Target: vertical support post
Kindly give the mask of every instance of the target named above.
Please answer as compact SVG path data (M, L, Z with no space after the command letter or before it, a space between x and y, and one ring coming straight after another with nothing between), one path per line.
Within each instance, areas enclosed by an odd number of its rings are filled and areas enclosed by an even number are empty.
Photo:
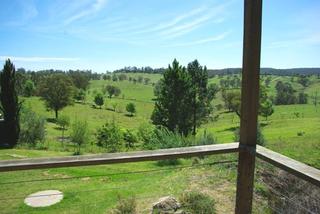
M259 81L260 65L261 43L262 2L263 0L244 0L244 27L243 50L242 86L241 95L241 109L240 132L240 138L238 164L237 190L236 197L236 204L235 213L240 214L247 214L252 212L252 205L255 164L255 153L257 137L257 127L259 98Z

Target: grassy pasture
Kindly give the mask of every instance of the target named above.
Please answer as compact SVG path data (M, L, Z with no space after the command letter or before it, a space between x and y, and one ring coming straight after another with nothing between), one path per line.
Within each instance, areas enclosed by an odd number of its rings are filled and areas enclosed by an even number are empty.
M170 195L178 196L182 191L190 189L199 189L214 196L217 203L218 213L232 213L234 209L235 185L236 170L234 165L227 165L201 166L190 169L166 170L146 174L139 173L115 175L120 172L159 170L166 168L158 166L155 162L142 162L144 163L123 164L100 166L67 168L0 173L0 199L11 198L15 199L0 202L1 213L110 213L110 208L114 207L119 194L123 196L136 195L138 203L139 213L147 213L151 210L145 210L161 196ZM135 131L143 123L149 123L154 104L153 100L153 89L151 82L147 85L139 83L135 84L128 81L116 82L104 80L91 81L85 104L75 104L64 109L59 115L68 115L71 119L71 123L80 120L87 120L91 137L90 142L82 148L83 153L97 153L105 151L94 144L96 130L107 121L114 120L124 129L131 129ZM318 168L320 168L320 108L316 109L309 99L309 104L299 105L275 106L275 112L267 121L263 118L259 118L268 148ZM10 150L0 150L0 160L71 155L75 147L69 143L61 143L59 139L61 132L56 125L49 120L54 117L54 113L46 111L43 101L37 97L25 98L25 105L44 117L49 119L46 126L47 138L45 143L49 150L41 150L31 149L23 146ZM239 125L239 119L236 114L222 110L213 112L217 120L208 122L200 127L198 133L207 132L213 133L219 143L226 143L234 141L234 131ZM65 193L65 199L60 203L48 208L33 209L24 205L23 198L29 194L43 189L59 189ZM117 98L105 98L105 104L100 110L92 107L94 94L101 91L102 87L108 84L117 85L123 93ZM316 91L320 91L320 79L312 78L310 86L304 89L298 82L293 84L295 90L311 94ZM199 160L203 163L226 159L236 159L236 155L220 155ZM126 116L125 107L130 101L136 104L137 113L135 117ZM290 81L290 77L283 77L273 76L268 93L275 95L274 87L277 81ZM143 74L128 74L133 77L141 76L150 78L152 83L160 79L161 75ZM61 180L4 184L8 182L22 181L41 179L57 179ZM181 160L179 167L192 166L193 159ZM214 106L223 102L219 93L213 102ZM219 77L209 79L210 83L219 83ZM116 111L109 110L115 101L118 105ZM81 177L74 179L69 177ZM65 133L66 137L69 131Z

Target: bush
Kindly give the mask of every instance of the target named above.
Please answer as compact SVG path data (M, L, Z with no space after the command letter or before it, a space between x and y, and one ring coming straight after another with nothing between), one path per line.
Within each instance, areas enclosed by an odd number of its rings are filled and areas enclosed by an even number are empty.
M35 146L37 142L42 143L43 143L45 139L45 119L29 109L22 109L21 120L20 119L21 127L19 141L21 143L26 143L30 145Z
M260 124L258 124L257 129L257 144L261 146L265 146L266 142L266 141L263 134L261 129ZM234 133L235 134L234 139L237 142L241 141L240 140L240 130L241 129L237 128Z
M120 151L121 147L121 143L122 135L121 131L118 125L113 121L111 123L107 122L106 124L101 127L103 128L98 129L97 134L97 145L105 148L109 151L107 152L116 152Z
M216 212L215 205L215 201L209 196L200 192L193 191L191 192L186 192L181 195L180 200L182 206L184 211L188 213L196 213L215 214Z
M64 137L64 131L69 127L70 123L70 119L69 117L65 115L61 115L56 121L57 125L59 126L62 131L62 140Z
M135 144L137 141L137 137L134 133L134 132L128 129L127 129L124 134L123 137L123 138L125 142L125 146L127 149L132 148L133 148Z
M88 125L86 121L75 121L72 126L70 137L72 142L76 144L77 148L77 149L75 152L76 156L80 154L80 151L81 145L85 144L89 139L88 130Z
M144 149L152 149L153 146L150 144L153 142L151 142L153 135L153 133L154 127L147 123L143 123L139 126L138 131L138 136L141 141L142 141Z
M136 214L137 212L137 203L135 198L133 197L131 197L126 199L119 197L118 198L118 202L114 210L113 211L114 214Z
M217 140L216 139L213 135L212 133L207 133L207 132L205 129L203 133L197 140L197 145L209 145L216 144Z
M136 113L136 109L135 104L131 102L132 103L128 103L126 106L126 111L130 113L130 116L134 116L132 115Z

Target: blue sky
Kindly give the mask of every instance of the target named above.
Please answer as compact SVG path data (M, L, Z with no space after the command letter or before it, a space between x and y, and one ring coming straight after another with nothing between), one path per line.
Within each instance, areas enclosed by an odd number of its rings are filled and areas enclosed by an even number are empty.
M10 57L17 67L23 67L36 70L52 68L57 69L91 69L97 72L103 72L127 66L140 66L165 67L175 58L185 65L194 59L199 59L200 63L210 68L241 67L242 60L243 0L104 0L2 0L0 18L0 60L2 64L5 58ZM265 0L263 6L262 66L280 68L303 67L320 67L320 0Z

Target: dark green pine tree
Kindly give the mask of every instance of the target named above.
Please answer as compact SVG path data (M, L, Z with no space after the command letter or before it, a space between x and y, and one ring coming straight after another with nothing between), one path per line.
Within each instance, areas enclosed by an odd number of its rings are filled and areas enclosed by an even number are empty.
M192 100L192 92L190 76L189 76L184 67L180 66L178 61L175 59L172 64L172 66L169 65L168 69L164 72L163 77L159 85L159 89L156 95L156 101L154 110L151 117L152 120L155 125L161 125L166 127L172 131L177 131L183 135L187 135L192 129L192 109L190 104Z
M196 133L196 127L200 125L201 123L207 116L210 113L211 107L210 103L213 98L213 96L209 96L210 94L208 91L208 73L206 67L202 67L197 60L192 61L194 62L189 63L187 69L191 79L192 87L192 97L191 102L190 104L192 108L193 126L192 134L195 135Z
M15 87L15 68L9 59L5 63L3 70L0 74L0 89L1 87L0 100L1 104L0 107L3 114L4 122L3 127L3 131L5 139L1 139L1 147L13 147L17 144L19 137L20 129L19 120L19 116L21 105L19 102Z

